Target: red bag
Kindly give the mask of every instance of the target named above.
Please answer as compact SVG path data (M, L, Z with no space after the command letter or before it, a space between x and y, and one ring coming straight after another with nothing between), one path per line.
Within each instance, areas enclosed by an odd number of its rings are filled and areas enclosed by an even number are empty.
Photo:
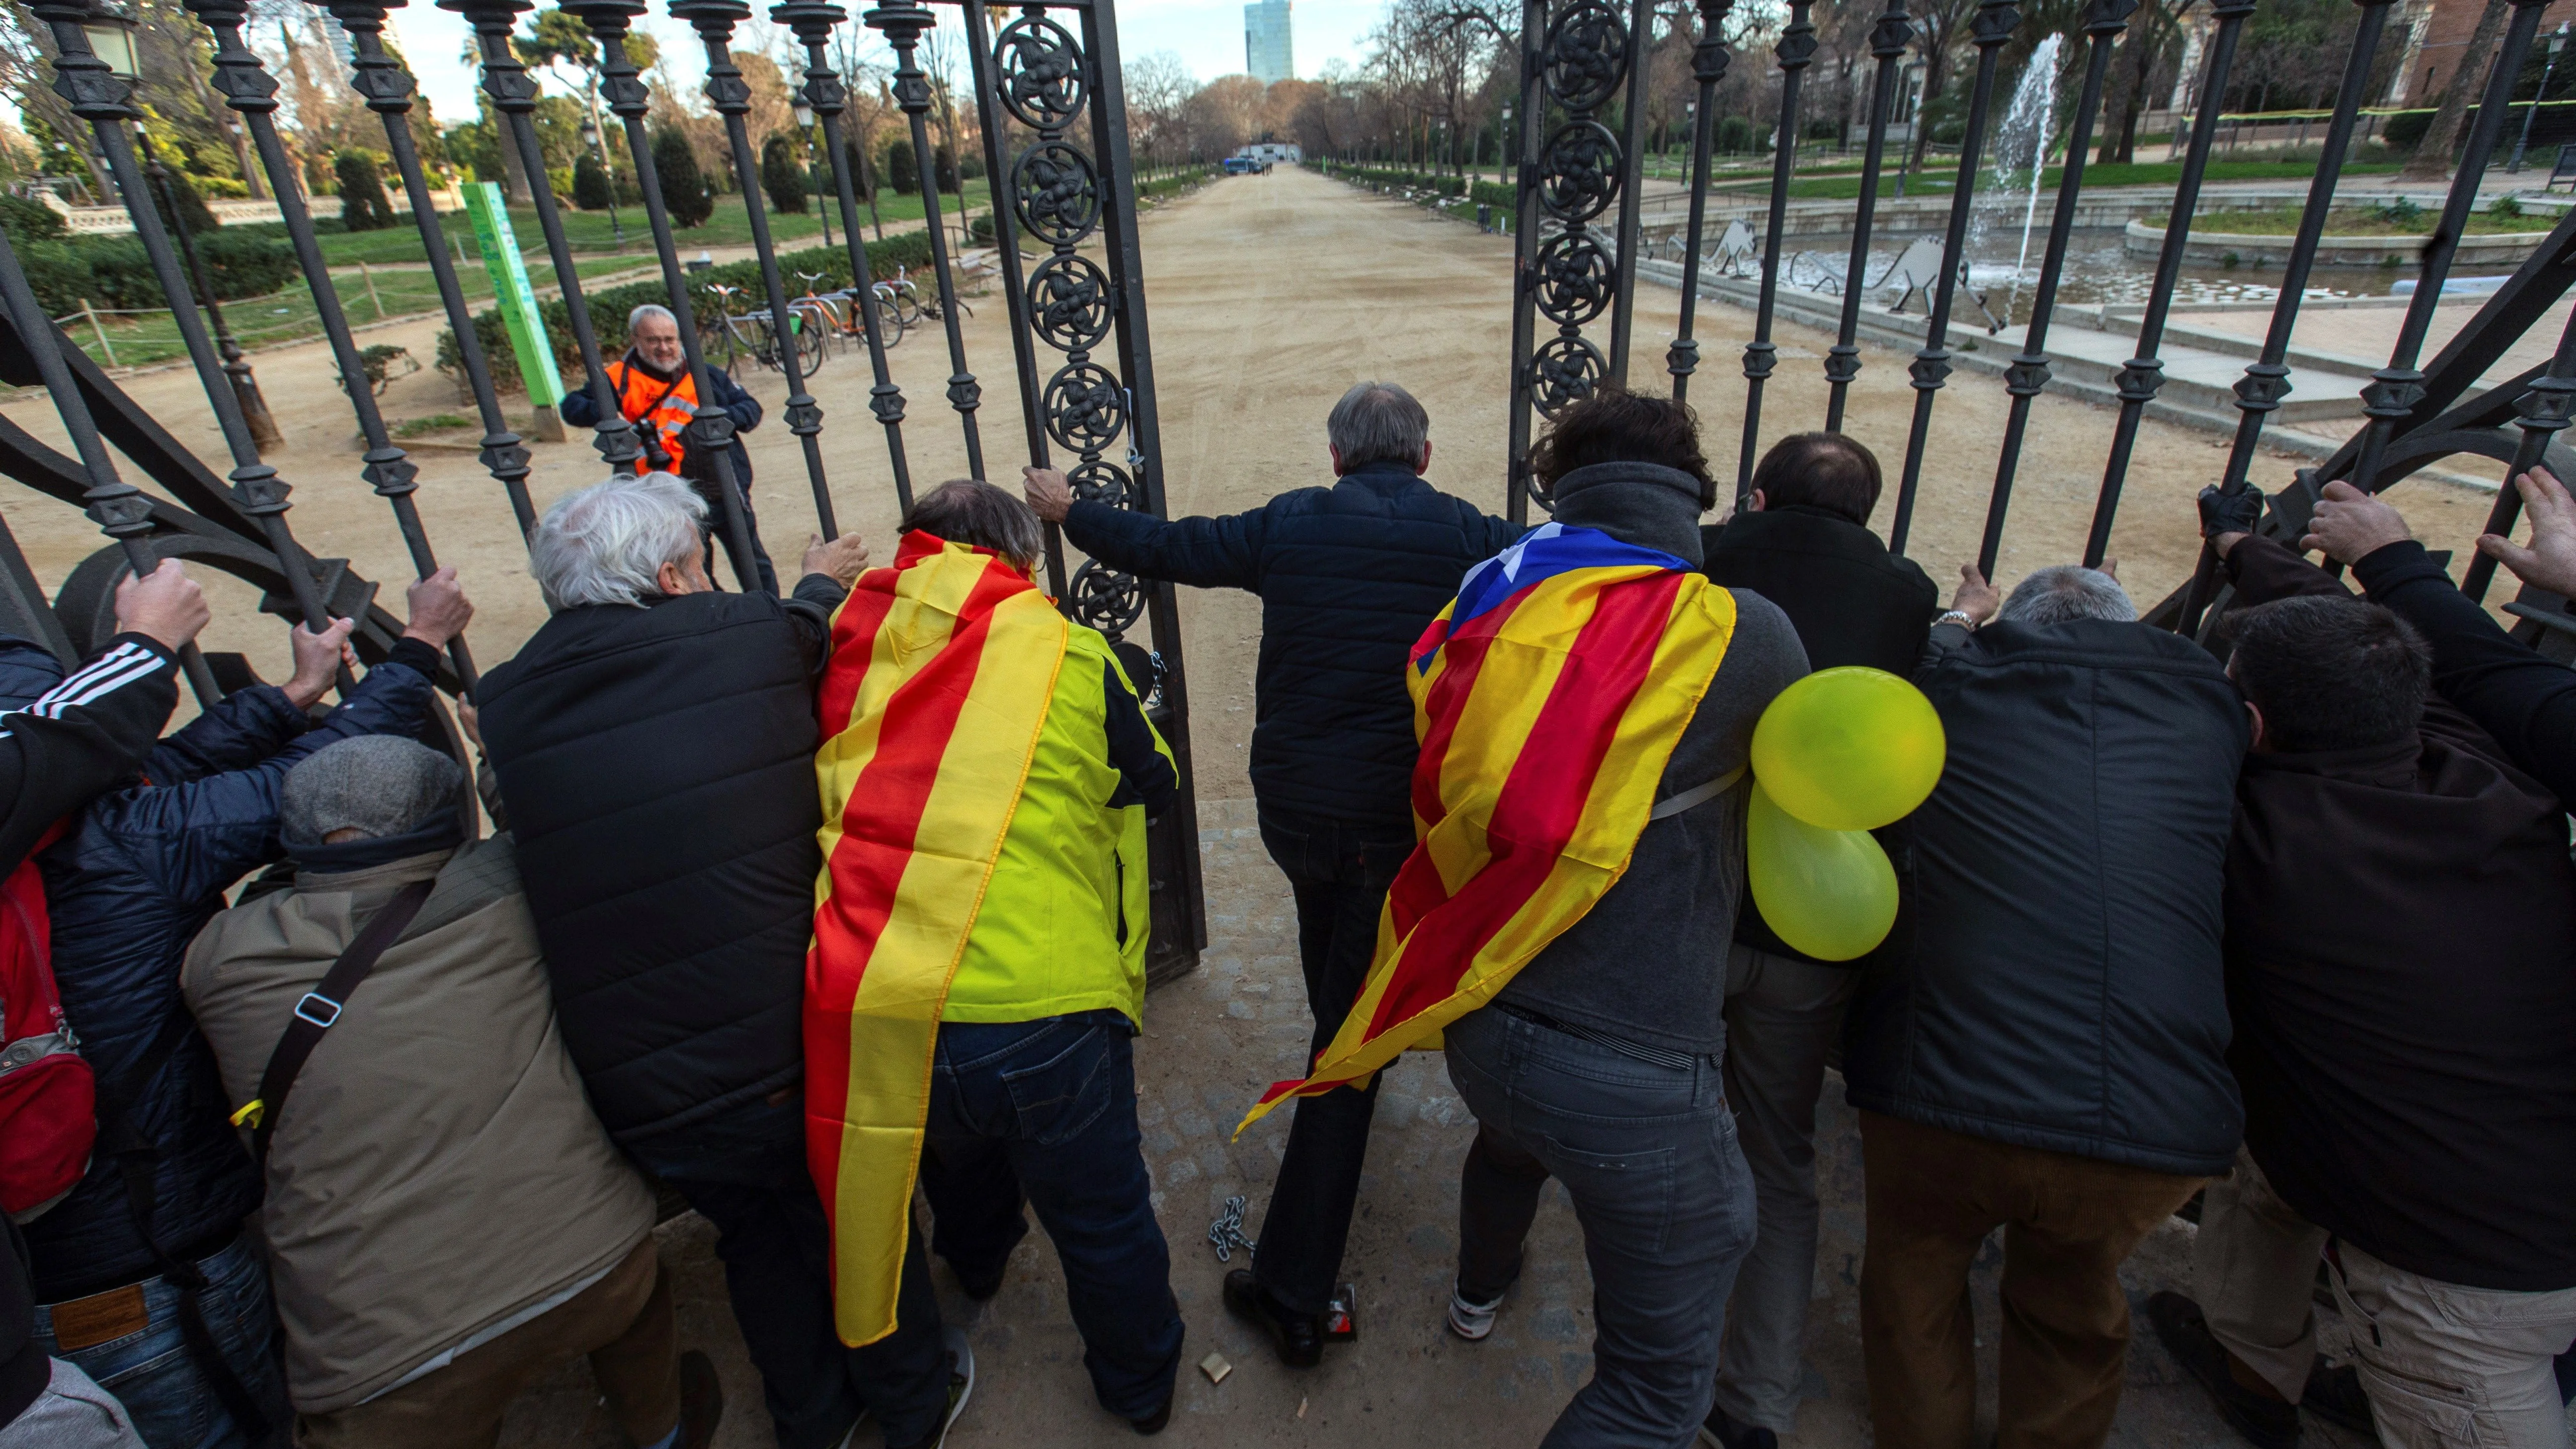
M96 1135L95 1081L62 1010L50 958L50 925L41 876L33 856L60 839L69 821L51 828L26 859L0 883L0 987L0 1210L22 1223L42 1215L79 1183L87 1169Z

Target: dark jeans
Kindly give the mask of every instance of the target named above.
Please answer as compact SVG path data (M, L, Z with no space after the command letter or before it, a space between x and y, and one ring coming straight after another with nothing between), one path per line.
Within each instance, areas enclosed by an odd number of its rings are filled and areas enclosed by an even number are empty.
M54 1339L52 1307L40 1305L34 1312L34 1342L47 1353L75 1364L120 1401L145 1444L176 1449L241 1449L286 1443L291 1417L279 1362L278 1327L265 1266L245 1235L194 1264L208 1282L198 1295L199 1308L226 1363L269 1420L268 1436L256 1439L228 1410L195 1355L185 1346L180 1316L180 1290L158 1275L141 1283L146 1326L113 1339L66 1352Z
M1111 1413L1133 1420L1153 1414L1173 1397L1184 1329L1171 1291L1168 1246L1154 1214L1136 1114L1130 1024L1117 1010L1098 1010L1011 1024L948 1023L940 1027L921 1176L936 1219L935 1250L969 1281L994 1279L1027 1228L1022 1203L1033 1205L1064 1266L1069 1309L1086 1344L1085 1360L1100 1404Z
M1552 1175L1566 1188L1581 1226L1594 1286L1595 1373L1556 1420L1541 1449L1680 1449L1693 1443L1710 1404L1726 1302L1756 1232L1755 1192L1723 1090L1722 1063L1709 1056L1682 1067L1639 1060L1607 1046L1488 1007L1457 1019L1444 1032L1449 1077L1481 1125L1466 1165L1460 1200L1460 1287L1483 1302L1515 1278L1543 1185Z
M1384 900L1395 875L1415 846L1410 832L1264 807L1259 821L1265 847L1291 883L1298 919L1301 963L1315 1025L1308 1064L1330 1044L1366 980ZM1258 1238L1252 1271L1266 1291L1281 1304L1300 1313L1321 1314L1334 1292L1360 1185L1378 1081L1374 1076L1367 1088L1346 1088L1296 1100L1289 1138Z
M760 1370L780 1449L835 1449L864 1411L876 1416L890 1445L913 1444L932 1435L946 1411L949 1376L940 1317L917 1232L910 1235L901 1279L896 1332L864 1348L845 1348L834 1331L828 1223L806 1163L802 1092L777 1105L757 1104L631 1148L640 1163L675 1189L717 1228L732 1306L753 1363Z

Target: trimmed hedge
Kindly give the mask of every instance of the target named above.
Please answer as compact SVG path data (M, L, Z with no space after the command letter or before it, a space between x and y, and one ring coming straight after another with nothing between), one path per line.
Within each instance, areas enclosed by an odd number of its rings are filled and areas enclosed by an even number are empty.
M84 298L101 308L156 309L170 306L139 237L127 235L18 240L12 236L40 305L49 315L62 316L77 310ZM278 227L275 232L239 227L221 227L194 237L194 246L219 301L272 295L301 277L293 251Z
M1474 203L1491 205L1507 213L1517 207L1517 185L1451 175L1419 172L1406 169L1334 164L1328 174L1382 190L1387 188L1424 190Z
M651 279L585 292L603 358L613 358L627 346L627 316L634 307L647 303L668 305L669 297L662 280ZM690 304L703 332L718 309L713 285L737 286L759 299L763 287L757 260L746 259L690 274ZM503 393L524 394L525 386L498 309L476 314L475 330L496 387ZM852 275L846 246L811 248L779 256L779 267L792 295L801 295L797 272L824 272L821 291L851 286ZM888 279L897 266L924 267L932 262L928 233L911 232L864 244L872 278ZM559 297L538 303L567 388L581 387L584 368L567 309ZM436 368L462 384L461 362L453 331L441 330L436 352Z
M2533 120L2530 140L2534 147L2576 140L2576 101L2552 101L2540 103L2538 116ZM2428 108L2388 113L2379 129L2378 138L2392 149L2411 149L2422 141L2436 112ZM2510 150L2526 117L2533 109L2533 102L2514 102L2509 109L2507 126L2498 150ZM2473 104L2466 108L2454 146L2464 146L2481 107Z

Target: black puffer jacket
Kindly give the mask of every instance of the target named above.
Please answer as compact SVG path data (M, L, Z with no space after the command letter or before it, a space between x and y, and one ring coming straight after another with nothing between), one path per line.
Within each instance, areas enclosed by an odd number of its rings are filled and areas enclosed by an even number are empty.
M1263 600L1263 627L1256 674L1256 718L1248 769L1256 796L1265 805L1410 831L1409 779L1418 751L1403 670L1408 649L1455 594L1466 569L1506 547L1524 530L1431 487L1403 464L1376 461L1353 470L1334 485L1284 492L1259 509L1232 516L1166 521L1097 503L1075 502L1064 527L1073 546L1113 568L1196 587L1246 589Z
M2221 951L2222 895L2236 780L2249 732L2237 691L2213 658L2189 639L2131 623L2086 620L2043 626L2000 623L1971 634L1954 624L1936 627L1917 681L1942 715L1948 759L1934 795L1893 833L1903 905L1892 936L1869 961L1848 1018L1845 1073L1852 1105L1973 1136L2186 1175L2224 1172L2242 1136L2243 1111L2226 1056L2230 1033Z
M830 579L809 575L788 601L766 594L701 593L651 601L648 607L596 604L554 615L512 660L487 672L478 688L481 732L511 820L522 875L555 993L560 1028L602 1123L625 1144L692 1124L785 1087L801 1078L800 1008L819 857L820 805L812 758L820 742L813 684L827 651L829 614L843 593Z
M186 947L244 875L285 855L278 835L279 785L294 763L342 737L418 731L431 704L436 655L426 644L407 640L363 678L346 701L317 726L272 685L238 691L154 748L144 767L148 782L105 795L85 809L68 835L39 855L52 930L53 965L65 1013L101 1083L125 1080L168 1027L179 1029L178 1046L137 1093L134 1126L157 1147L155 1237L173 1256L201 1255L234 1231L261 1200L261 1181L235 1130L211 1052L187 1016L176 975ZM152 1276L154 1257L137 1230L116 1161L101 1155L62 1203L26 1227L38 1302L82 1297Z

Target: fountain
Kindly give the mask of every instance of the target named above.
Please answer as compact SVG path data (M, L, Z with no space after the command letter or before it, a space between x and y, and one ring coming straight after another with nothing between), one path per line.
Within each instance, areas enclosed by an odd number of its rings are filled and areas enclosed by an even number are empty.
M2013 281L2015 296L2027 267L2029 246L2036 219L2046 155L2053 136L2061 37L2053 34L2041 39L2023 69L2006 113L1996 127L1990 152L1994 164L1992 184L1978 188L1984 194L2002 198L2019 191L2025 195L2025 212ZM1992 228L1992 210L1981 205L1972 215L1969 250L1974 255Z

